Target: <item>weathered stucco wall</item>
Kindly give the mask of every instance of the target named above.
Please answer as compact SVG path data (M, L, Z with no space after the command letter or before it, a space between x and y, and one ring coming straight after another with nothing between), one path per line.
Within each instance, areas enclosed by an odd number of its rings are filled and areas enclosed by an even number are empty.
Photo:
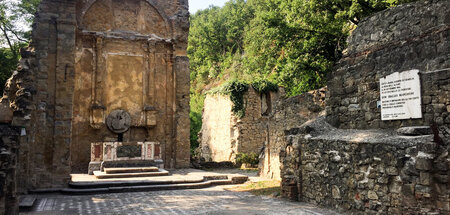
M132 120L131 129L123 135L124 141L152 141L161 143L164 163L166 168L189 167L189 61L186 55L187 39L189 24L188 2L184 0L161 1L157 0L131 0L127 1L111 0L43 0L33 26L32 42L29 48L22 52L23 57L20 66L9 82L4 95L14 113L12 125L25 128L26 134L21 142L20 165L20 187L24 192L28 189L66 186L72 172L87 172L90 156L90 146L92 142L117 141L119 136L106 129L105 119L113 110L122 109L130 113Z
M294 200L301 200L327 207L358 214L448 214L450 210L450 198L449 180L450 160L448 156L450 143L449 113L450 59L450 21L449 16L450 2L445 0L430 0L407 4L381 12L361 22L350 38L348 52L338 64L335 70L329 77L329 96L327 100L326 115L310 121L285 133L286 146L280 149L282 188L282 196ZM377 107L377 103L380 99L379 79L387 75L414 69L420 70L422 95L422 107L423 119L409 120L381 121L380 111ZM425 126L425 132L408 127L409 134L402 133L397 127L413 126Z
M267 138L267 123L268 117L272 112L272 104L278 100L279 94L272 92L268 94L261 94L250 87L248 91L244 96L245 106L245 116L241 118L236 117L232 112L232 103L228 96L218 95L207 95L205 100L203 114L203 123L200 135L201 147L201 155L205 160L217 162L228 161L234 162L238 153L254 153L259 154Z
M215 94L216 95L207 95L205 99L202 119L203 123L200 137L201 145L201 155L205 160L219 162L226 161L230 161L236 150L233 143L237 140L234 139L235 131L232 125L235 124L231 121L235 119L231 111L232 103L229 97Z

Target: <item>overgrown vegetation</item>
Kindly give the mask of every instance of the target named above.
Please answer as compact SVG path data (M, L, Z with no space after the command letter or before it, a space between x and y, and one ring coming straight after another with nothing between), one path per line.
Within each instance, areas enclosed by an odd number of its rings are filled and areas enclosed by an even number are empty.
M233 104L232 108L232 112L233 112L235 116L241 118L245 116L245 105L244 96L247 91L251 85L257 92L265 94L271 92L278 92L278 86L272 82L265 80L258 80L253 82L249 84L247 82L236 80L225 82L225 83L219 86L208 91L207 94L215 94L228 95Z
M229 80L237 80L241 82L251 83L255 80L263 80L285 88L289 97L305 92L323 87L326 83L325 77L331 70L333 65L341 56L342 51L346 48L346 38L362 19L384 9L415 0L230 0L223 8L213 7L197 12L191 16L191 26L189 38L188 55L190 59L191 79L191 105L192 109L191 122L194 126L191 130L191 137L196 136L201 127L201 115L203 102L200 95L213 88L221 85ZM238 103L235 110L241 111L240 96L236 95ZM198 145L195 138L191 138L191 143L193 147ZM253 86L259 89L266 89L263 84Z
M245 105L244 96L245 94L248 90L248 84L245 83L237 80L233 80L228 82L227 82L221 86L215 88L209 91L208 93L213 94L217 94L226 95L230 96L230 100L231 100L233 105L232 107L232 111L237 117L241 118L245 116Z
M252 83L251 82L251 86L258 92L264 94L266 94L270 92L278 92L279 88L278 85L272 82L265 80L258 80Z
M259 157L258 154L254 153L238 153L236 156L236 164L239 166L243 164L248 164L252 166L254 166L258 165L259 161Z

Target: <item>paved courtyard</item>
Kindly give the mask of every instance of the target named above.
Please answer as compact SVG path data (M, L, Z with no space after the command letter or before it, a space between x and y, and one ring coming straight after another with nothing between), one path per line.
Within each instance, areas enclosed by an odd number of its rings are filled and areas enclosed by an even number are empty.
M206 189L194 190L161 191L151 192L127 193L77 196L52 195L44 196L39 196L33 211L23 212L20 214L56 214L67 214L72 215L77 214L99 214L108 215L112 214L123 215L127 214L140 215L148 214L155 215L246 215L296 215L311 214L315 215L322 214L336 214L336 213L315 207L304 203L292 202L274 198L255 196L247 192L234 192L223 190L224 186L219 186Z

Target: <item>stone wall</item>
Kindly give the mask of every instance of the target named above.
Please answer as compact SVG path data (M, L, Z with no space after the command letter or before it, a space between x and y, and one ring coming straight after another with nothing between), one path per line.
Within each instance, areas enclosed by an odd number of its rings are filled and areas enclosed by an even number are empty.
M446 214L450 212L448 182L450 161L448 156L450 132L441 134L446 138L446 143L441 145L433 141L433 135L417 136L403 136L389 130L350 130L336 129L326 123L322 116L320 119L291 131L287 138L288 143L283 161L283 179L282 183L283 195L287 198L304 201L344 211L351 211L357 214L372 214L383 213L396 214L437 213Z
M104 0L42 0L33 26L32 41L29 48L22 50L22 59L19 67L7 84L4 96L14 113L12 124L25 129L25 135L21 141L19 160L19 186L22 192L29 189L59 187L66 186L72 172L87 172L90 156L91 143L99 142L118 141L119 137L106 128L105 119L113 110L122 109L130 113L132 120L131 127L122 137L126 142L149 141L161 143L165 168L188 167L190 159L189 132L189 61L186 55L187 39L189 24L188 2L184 0L161 1L151 0L112 1Z
M216 162L229 161L235 162L236 155L239 153L254 153L259 154L267 138L267 122L268 118L273 111L272 104L278 100L279 94L273 92L266 94L261 94L250 87L248 91L244 96L245 106L245 117L239 118L232 113L232 103L228 96L219 95L215 94L211 95L207 95L205 100L202 120L203 122L202 129L200 133L201 149L201 156L207 161L212 161Z
M0 100L0 214L18 214L18 204L19 198L17 195L17 184L18 179L17 175L18 169L19 141L20 128L9 126L12 118L12 111L10 111L8 106Z
M330 74L328 85L330 90L330 98L327 103L327 109L328 121L339 128L356 128L361 129L394 128L406 126L430 124L433 120L439 125L450 125L450 84L449 80L450 74L450 33L449 29L450 21L448 13L450 6L448 1L432 1L422 1L412 4L407 4L381 12L361 22L348 40L349 47L345 55L336 67L335 71ZM395 72L407 71L414 69L420 69L422 88L423 119L395 121L381 121L381 113L376 103L380 100L379 89L379 79Z
M280 148L282 187L282 195L288 199L304 201L357 214L450 214L449 171L450 160L448 156L450 141L449 114L450 52L449 42L450 24L448 13L450 9L450 2L443 0L431 0L407 4L381 12L361 22L350 38L348 51L329 77L326 111L322 116L286 131L283 141L287 144ZM383 121L377 103L380 99L379 79L387 75L414 69L420 69L423 119L407 120Z
M280 173L284 150L288 144L286 137L289 133L291 129L297 128L309 120L316 118L325 109L325 99L327 88L322 88L322 89L305 93L298 96L288 98L282 97L275 103L273 112L270 116L266 126L268 137L265 142L263 155L260 159L259 173L262 177L274 179L281 179Z

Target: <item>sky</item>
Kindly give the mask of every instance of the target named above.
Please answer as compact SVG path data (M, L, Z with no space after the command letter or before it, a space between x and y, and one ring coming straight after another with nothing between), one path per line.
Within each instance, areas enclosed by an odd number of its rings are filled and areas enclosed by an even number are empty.
M224 3L228 1L229 0L189 0L189 10L191 14L193 14L199 10L201 9L205 9L209 7L211 5L222 7L224 4Z

